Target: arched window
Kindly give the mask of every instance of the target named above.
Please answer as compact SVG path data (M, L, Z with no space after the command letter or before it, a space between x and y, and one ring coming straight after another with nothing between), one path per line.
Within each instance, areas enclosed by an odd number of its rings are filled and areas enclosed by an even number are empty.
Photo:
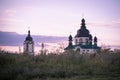
M88 43L88 39L86 39L86 43Z
M79 42L82 43L82 39L79 39Z
M76 50L80 52L80 48L76 48L78 49Z
M77 44L77 39L75 39L75 43Z
M89 41L90 40L86 39L86 43L88 46Z

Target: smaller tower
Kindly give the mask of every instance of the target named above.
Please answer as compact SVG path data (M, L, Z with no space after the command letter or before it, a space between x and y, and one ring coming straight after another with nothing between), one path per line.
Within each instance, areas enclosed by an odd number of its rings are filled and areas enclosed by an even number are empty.
M30 30L28 30L28 35L25 40L24 43L24 53L31 55L34 55L34 42L30 34Z
M92 35L90 33L89 38L89 45L92 45Z
M69 45L67 45L72 47L73 46L72 42L73 40L71 34L69 37Z
M94 45L97 46L97 37L95 35L94 40Z
M72 43L73 39L71 34L70 34L69 38L68 42L69 41L68 47L65 48L65 50L72 50L73 48L73 44Z

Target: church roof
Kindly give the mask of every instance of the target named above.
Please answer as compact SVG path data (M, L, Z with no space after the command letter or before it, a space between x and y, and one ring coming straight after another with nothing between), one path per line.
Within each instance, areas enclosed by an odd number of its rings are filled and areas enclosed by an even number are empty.
M95 45L89 45L91 44L87 45L83 45L79 44L80 45L75 45L66 47L65 50L74 49L76 47L80 47L82 49L99 49L101 48Z
M83 49L99 49L99 47L94 45L81 45L80 47Z
M86 29L85 23L85 19L84 18L81 20L82 24L81 22L81 27L77 32L76 36L74 37L89 37L89 31L90 30Z
M70 45L63 50L67 50L74 49L74 46L72 45Z

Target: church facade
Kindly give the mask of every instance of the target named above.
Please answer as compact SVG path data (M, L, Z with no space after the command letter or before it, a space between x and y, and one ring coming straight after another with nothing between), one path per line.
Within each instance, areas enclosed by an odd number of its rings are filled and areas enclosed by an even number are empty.
M74 51L78 51L82 54L87 53L96 53L98 49L99 51L100 47L98 47L97 42L97 38L95 35L94 39L87 28L86 29L85 19L84 18L81 20L82 24L81 22L81 27L77 32L77 33L74 38L75 43L73 46L72 40L73 42L73 38L71 34L69 37L69 43L67 47L66 46L65 51L74 50Z
M25 40L23 44L23 52L26 54L30 55L34 55L34 42L30 34L30 30L28 30L28 35Z

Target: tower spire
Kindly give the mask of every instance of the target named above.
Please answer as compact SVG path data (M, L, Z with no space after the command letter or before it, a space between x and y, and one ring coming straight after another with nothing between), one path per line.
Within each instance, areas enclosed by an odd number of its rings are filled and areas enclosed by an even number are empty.
M81 28L85 28L84 29L86 28L85 24L85 20L84 17L81 21L82 23L81 24Z
M30 36L30 25L28 28L28 36Z
M86 28L85 24L86 25L85 23L84 14L85 13L82 13L82 17L81 24L81 28Z
M71 47L74 45L72 43L73 39L71 33L69 36L69 45L67 46Z
M72 38L71 32L70 31L69 40L69 41L73 41Z

